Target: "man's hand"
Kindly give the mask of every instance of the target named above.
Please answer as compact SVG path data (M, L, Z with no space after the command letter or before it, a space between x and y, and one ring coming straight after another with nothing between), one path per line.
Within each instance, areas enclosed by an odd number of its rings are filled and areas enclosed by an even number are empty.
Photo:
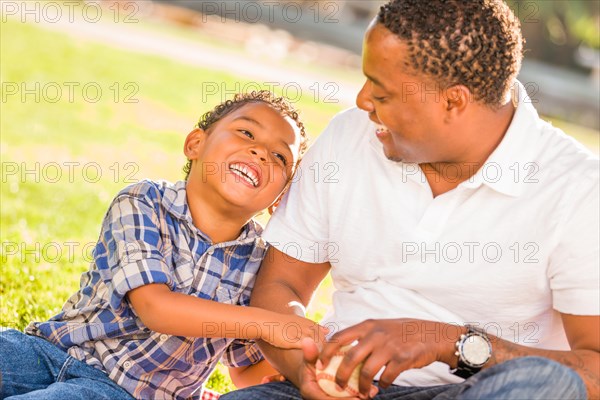
M429 321L406 319L389 319L387 320L368 320L339 332L326 344L320 356L320 360L325 366L341 347L357 341L353 349L348 351L338 370L336 381L339 386L345 387L352 371L359 363L364 362L360 377L359 390L361 394L367 393L374 376L383 368L379 383L380 388L387 388L400 373L408 369L424 367L435 361L445 362L452 369L456 368L458 359L454 353L456 340L467 330L461 326ZM564 327L571 347L571 351L548 350L520 345L488 334L493 346L492 357L483 369L489 368L515 358L531 356L545 357L559 362L575 370L585 382L589 398L599 398L600 368L600 325L598 316L579 316L562 314Z
M318 384L316 377L316 363L319 358L319 350L315 342L309 339L302 339L302 349L304 357L304 362L299 371L299 389L303 399L333 400L337 398L331 397L324 393ZM377 388L373 387L370 397L374 397L377 392ZM346 398L349 399L356 399L354 398ZM367 396L363 398L369 398Z
M443 361L452 365L451 360L454 348L454 344L464 329L459 326L428 321L408 319L386 319L382 320L368 320L336 333L325 346L320 356L320 360L325 367L332 357L342 347L358 341L356 345L347 352L338 370L336 377L336 383L344 389L352 372L358 364L363 363L360 375L359 390L362 396L367 396L370 390L374 376L383 368L383 372L379 380L379 387L384 388L389 387L400 373L408 369L424 367L435 361Z
M275 374L269 375L268 376L264 376L261 381L260 384L265 384L273 382L283 382L286 380L285 376L279 373Z

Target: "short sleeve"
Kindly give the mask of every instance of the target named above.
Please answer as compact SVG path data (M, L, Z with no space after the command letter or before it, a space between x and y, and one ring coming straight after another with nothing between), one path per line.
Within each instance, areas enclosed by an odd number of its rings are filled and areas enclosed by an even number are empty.
M600 207L598 178L591 184L588 178L581 186L587 186L582 191L580 187L577 196L572 194L568 197L569 209L564 218L564 229L561 233L558 245L551 256L548 272L554 307L558 312L577 315L600 315L600 257L599 253L600 231Z
M329 236L328 214L327 210L329 205L328 198L335 178L324 173L330 163L335 162L335 156L332 149L332 140L338 125L335 118L309 149L301 161L289 190L283 198L269 222L263 234L263 238L271 245L293 258L310 263L320 263L328 261L326 252L316 252L315 248L326 248Z
M236 339L227 348L222 359L223 364L229 367L240 367L255 364L264 359L263 355L254 341L241 339Z
M104 221L99 241L94 251L94 256L99 273L107 288L110 307L117 313L123 315L128 309L127 304L122 301L128 291L152 283L158 283L167 284L173 291L174 283L170 269L166 263L162 254L163 245L159 218L154 208L142 198L129 195L120 195L111 204Z

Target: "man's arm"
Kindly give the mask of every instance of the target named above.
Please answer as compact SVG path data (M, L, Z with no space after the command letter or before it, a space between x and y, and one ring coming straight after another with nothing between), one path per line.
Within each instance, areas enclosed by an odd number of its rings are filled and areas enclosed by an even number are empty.
M577 372L584 382L590 399L600 399L600 316L579 316L567 314L561 314L565 331L571 347L571 351L556 351L533 348L520 345L504 340L494 340L492 357L485 368L519 357L534 356L545 357L554 360L571 368Z
M228 367L230 377L234 385L239 389L255 385L260 384L265 377L278 374L278 371L273 368L266 359L252 365L240 367Z
M161 284L150 284L136 288L126 294L135 312L146 326L153 331L179 336L202 337L224 337L231 338L265 340L279 347L290 348L300 348L301 337L309 337L322 336L326 333L324 328L307 319L294 315L284 315L255 307L246 307L221 303L171 291L168 286ZM291 325L300 328L300 337L288 338L286 327Z
M271 246L262 264L252 293L250 305L286 314L293 314L304 317L305 310L316 290L331 268L329 262L313 264L297 260ZM304 361L307 357L316 361L319 352L312 343L304 343L304 350L285 350L276 348L263 341L258 343L261 350L270 363L303 392L304 397L318 396L326 398L310 375L314 374L314 364L308 367Z

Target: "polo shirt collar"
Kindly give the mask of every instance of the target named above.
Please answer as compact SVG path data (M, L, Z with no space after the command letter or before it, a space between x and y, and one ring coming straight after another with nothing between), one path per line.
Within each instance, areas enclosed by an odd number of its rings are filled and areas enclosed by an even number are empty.
M540 136L539 116L532 104L532 100L521 83L515 80L514 89L511 96L516 109L510 125L501 142L489 157L483 166L469 179L458 186L469 188L475 188L485 185L498 192L507 195L517 197L523 192L524 184L528 182L527 176L537 168L533 162L535 145Z
M186 190L187 181L178 181L174 184L166 187L162 200L162 204L166 211L176 218L184 221L190 226L199 231L206 240L209 241L208 237L204 233L197 229L193 223L192 217L187 203ZM262 228L257 222L252 219L244 226L240 235L235 241L237 242L246 241L253 241L260 238L260 234L262 233Z

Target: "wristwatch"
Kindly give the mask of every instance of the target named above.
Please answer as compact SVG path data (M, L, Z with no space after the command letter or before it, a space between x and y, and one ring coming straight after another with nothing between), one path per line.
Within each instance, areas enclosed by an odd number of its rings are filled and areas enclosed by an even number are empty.
M461 335L455 345L457 349L455 353L458 357L457 368L451 372L455 375L467 379L481 370L491 357L492 351L492 346L490 341L485 332L470 325L466 325L467 332Z

